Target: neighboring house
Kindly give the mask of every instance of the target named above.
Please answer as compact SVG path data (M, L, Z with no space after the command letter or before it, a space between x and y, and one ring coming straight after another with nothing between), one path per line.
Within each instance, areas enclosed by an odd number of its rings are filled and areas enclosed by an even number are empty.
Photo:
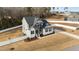
M63 19L66 21L74 21L79 22L79 18L73 17L74 18L70 18L72 17L68 18L67 17Z
M28 38L40 37L41 36L49 34L54 33L54 31L52 27L46 20L36 17L32 16L27 16L29 17L23 17L22 22L22 32L26 35L27 35Z

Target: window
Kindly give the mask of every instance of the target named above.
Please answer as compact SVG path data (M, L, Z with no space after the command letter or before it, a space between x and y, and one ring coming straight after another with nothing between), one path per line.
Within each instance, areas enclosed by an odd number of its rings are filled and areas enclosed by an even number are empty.
M34 34L34 31L31 31L31 34Z
M51 29L53 28L49 28L49 31L53 30Z
M45 32L48 32L48 28L47 29L46 27Z

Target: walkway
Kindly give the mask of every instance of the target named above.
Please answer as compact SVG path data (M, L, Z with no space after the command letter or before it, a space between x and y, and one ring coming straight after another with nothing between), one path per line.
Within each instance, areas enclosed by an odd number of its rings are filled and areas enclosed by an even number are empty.
M66 35L75 39L78 39L79 41L79 36L77 35L72 34L67 32L61 31L58 33Z
M27 36L21 36L23 37L19 37L12 39L0 42L0 46L2 46L14 43L18 41L19 41L23 40L27 38Z

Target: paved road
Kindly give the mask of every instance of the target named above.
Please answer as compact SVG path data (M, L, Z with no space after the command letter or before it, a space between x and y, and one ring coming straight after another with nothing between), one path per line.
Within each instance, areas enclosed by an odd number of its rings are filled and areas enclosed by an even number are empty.
M72 34L67 32L61 31L58 33L63 34L68 36L79 40L79 36L74 34Z
M75 46L64 49L64 51L79 51L79 45L77 46Z
M27 36L21 36L23 37L19 37L12 39L0 42L0 46L2 46L14 43L18 41L19 41L23 40L27 38Z
M2 30L0 30L0 33L6 32L12 30L22 27L22 25L18 25L20 26L17 26L10 28Z
M60 23L64 23L75 24L79 24L79 22L67 21L58 21L46 20L49 22L56 23L56 22Z
M52 26L59 27L61 27L73 30L77 30L77 27L70 26L61 24L52 24Z
M23 37L14 38L16 39L11 39L6 41L0 42L0 46L3 46L9 44L14 43L18 41L23 40L27 38L27 36L21 36ZM71 37L77 39L79 39L79 36L66 32L62 31L58 31L58 33Z
M23 40L27 38L26 36L21 36L23 37L14 38L16 39L11 39L6 41L0 42L0 46L3 46L9 44L14 43L18 41ZM58 33L68 36L72 38L78 39L79 41L79 36L66 32L62 31L58 31Z

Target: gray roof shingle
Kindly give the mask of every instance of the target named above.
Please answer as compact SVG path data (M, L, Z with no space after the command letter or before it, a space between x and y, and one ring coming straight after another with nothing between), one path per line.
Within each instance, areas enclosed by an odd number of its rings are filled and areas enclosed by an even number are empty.
M35 18L38 18L33 16L29 16L24 18L26 19L26 20L29 25L29 27L33 26L33 25L36 20Z
M45 28L47 26L49 26L49 23L45 20L38 17L32 16L29 16L25 17L26 20L29 25L29 27L35 26L34 27L36 28L37 27L38 29L37 24L42 27ZM42 24L43 24L43 25L42 26Z

